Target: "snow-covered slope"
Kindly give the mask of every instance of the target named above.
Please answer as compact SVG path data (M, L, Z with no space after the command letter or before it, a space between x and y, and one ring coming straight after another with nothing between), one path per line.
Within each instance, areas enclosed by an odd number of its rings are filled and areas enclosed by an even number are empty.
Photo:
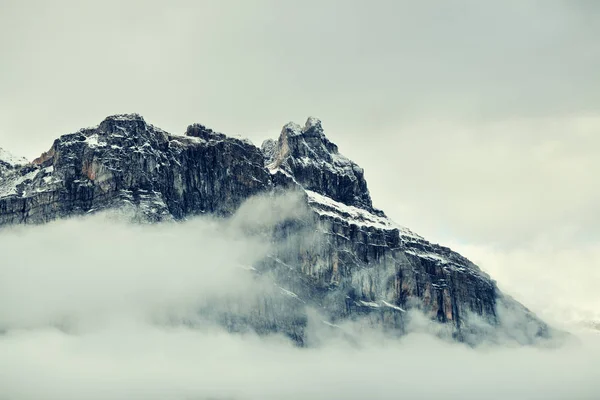
M353 206L350 206L336 201L331 198L310 190L305 190L308 197L308 202L317 213L322 216L334 218L352 225L363 227L371 227L376 229L389 230L398 230L402 238L419 239L423 239L422 237L414 233L407 228L397 224L387 217L375 214L367 210Z
M25 166L28 162L25 158L16 156L1 148L0 149L0 198L12 195L17 193L20 185L24 182L33 178L38 173L29 170L25 170L19 167Z
M277 141L268 140L263 143L262 148L267 160L267 168L273 172L281 171L290 175L304 188L330 198L343 204L364 209L375 214L384 214L379 210L374 209L362 168L339 152L338 147L325 136L321 121L313 117L309 117L304 126L290 122L283 127L281 134Z
M3 164L7 166L13 167L27 164L28 162L24 157L20 157L16 156L9 152L1 148L0 149L0 164Z

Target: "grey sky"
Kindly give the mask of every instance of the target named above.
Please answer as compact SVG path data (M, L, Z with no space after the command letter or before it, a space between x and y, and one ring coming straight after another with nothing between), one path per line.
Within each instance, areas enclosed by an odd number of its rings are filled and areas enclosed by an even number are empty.
M401 338L389 337L359 321L340 321L337 329L325 324L317 309L308 313L307 332L314 341L314 348L298 348L284 338L274 335L257 336L251 332L232 334L196 313L208 304L242 313L283 289L245 269L252 260L260 259L273 250L257 232L270 231L280 218L298 217L301 208L290 198L264 197L247 203L228 221L200 217L180 224L133 225L125 222L117 215L104 214L53 222L42 226L20 226L0 231L1 276L0 283L0 327L6 329L0 336L0 387L4 397L28 400L51 399L131 400L174 399L361 399L375 396L379 399L397 399L399 394L412 399L519 399L523 398L566 399L595 399L600 389L596 366L600 355L600 335L576 330L577 340L566 341L560 348L511 345L512 331L523 323L519 312L509 316L496 344L474 348L441 340L433 335L445 329L415 310L409 311L407 330L412 333ZM519 274L519 280L534 280L540 278ZM436 385L431 385L431 376L436 376Z
M340 328L327 327L317 310L308 313L307 332L315 346L301 349L277 335L231 334L196 313L208 303L213 307L231 309L237 316L282 289L241 268L239 263L261 258L272 250L256 232L269 223L277 223L271 212L273 205L280 210L280 217L297 214L298 207L264 198L242 207L232 220L225 222L198 218L179 224L167 224L139 227L103 215L1 231L0 326L10 328L0 336L0 388L3 398L25 400L55 399L68 400L249 399L395 399L504 400L508 399L595 400L600 390L597 367L600 356L600 334L577 332L577 339L556 348L511 345L510 333L523 322L518 313L508 317L496 345L473 348L437 339L433 334L445 329L413 310L407 320L408 335L401 338L389 337L359 321L338 321Z
M197 121L223 133L247 136L258 146L265 137L276 137L290 119L302 124L309 114L322 118L325 131L345 155L364 167L375 206L421 235L456 249L488 271L501 288L557 327L600 318L600 183L600 0L507 0L495 1L305 0L125 1L0 0L0 147L31 159L49 148L55 137L97 124L109 114L138 112L150 122L172 133L183 133L187 125ZM143 318L152 304L174 304L189 312L201 290L225 288L246 296L249 282L239 273L207 271L207 264L247 259L262 246L252 241L243 246L198 220L171 227L164 225L151 229L114 225L94 217L0 232L6 279L0 280L0 316L24 329L6 335L0 343L0 387L15 398L146 398L217 396L272 398L397 398L399 392L411 398L466 398L535 396L592 398L598 391L596 366L600 350L599 335L581 336L581 345L549 351L538 349L485 349L481 353L416 335L390 344L376 336L361 349L332 344L318 352L302 352L278 341L204 331L158 330ZM80 336L43 328L69 314L81 317ZM109 252L120 240L129 243L115 254ZM262 211L246 214L268 224ZM179 262L171 265L169 252L176 253ZM102 262L117 255L118 263Z
M435 240L514 247L546 236L555 237L561 246L598 243L600 191L597 181L600 119L600 7L594 1L274 1L44 1L0 0L0 147L32 158L49 147L54 137L96 124L111 113L140 112L148 121L173 133L182 133L187 125L198 121L224 133L248 136L258 145L264 138L276 136L285 121L302 122L310 114L321 118L327 133L343 152L365 168L375 203L398 221Z
M414 120L448 118L464 121L484 121L518 117L539 117L594 113L600 101L597 79L600 56L594 15L600 15L594 3L542 1L467 2L327 1L168 1L2 1L0 41L3 58L1 80L2 140L18 150L31 152L31 147L44 147L47 139L94 122L108 113L138 111L168 129L181 132L192 121L202 121L226 132L242 132L257 138L291 120L317 113L340 137L366 133L382 128L389 134L403 134L398 125Z

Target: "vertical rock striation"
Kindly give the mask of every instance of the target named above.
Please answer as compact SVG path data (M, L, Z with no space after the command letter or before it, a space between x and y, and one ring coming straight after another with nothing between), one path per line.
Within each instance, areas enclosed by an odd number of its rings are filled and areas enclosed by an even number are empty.
M482 335L494 336L497 332L517 332L520 343L549 335L549 328L524 307L499 291L494 281L469 260L447 248L433 243L388 219L384 212L373 207L363 169L340 153L337 146L326 137L320 120L310 117L303 127L293 123L285 124L278 140L266 140L260 149L245 140L229 137L198 124L190 125L184 135L173 135L149 124L138 114L109 116L97 126L59 137L49 150L29 164L0 150L0 225L47 222L54 219L110 209L133 210L137 219L146 221L179 220L188 216L208 213L225 217L234 213L243 202L254 195L280 189L293 190L302 194L309 218L282 221L269 235L275 251L256 266L259 273L271 276L280 290L259 302L242 315L235 315L226 310L206 310L232 330L250 327L261 333L284 332L299 343L304 343L308 307L317 308L324 316L327 327L348 320L366 321L371 325L396 334L405 333L410 322L410 310L419 310L444 327L458 340L477 342Z

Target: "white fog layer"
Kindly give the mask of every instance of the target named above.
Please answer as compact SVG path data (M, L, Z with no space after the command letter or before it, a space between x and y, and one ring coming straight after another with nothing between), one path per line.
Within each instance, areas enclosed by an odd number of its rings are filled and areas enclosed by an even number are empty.
M396 399L419 400L600 400L600 0L301 0L0 0L0 400L338 400ZM356 205L307 185L308 204L323 218L343 218L344 230L363 229L358 236L309 224L277 244L264 234L286 218L304 221L307 203L292 197L246 197L261 191L229 190L211 198L203 189L231 187L227 179L268 192L287 173L281 155L291 151L289 138L278 147L283 125L298 139L303 128L288 121L306 121L308 126L321 128L340 151L327 165L305 157L311 149L303 139L297 166L339 166L341 175L324 178L322 167L309 175L321 184L339 183L345 172L364 172L364 195ZM404 278L396 284L396 264L381 256L382 233L399 228L403 239L421 237L457 252L478 266L487 278L467 280L470 274L458 274L460 309L444 301L445 273L431 279L427 268L447 268L422 261L439 253L399 246ZM334 299L329 304L368 310L373 320L398 322L406 336L395 337L360 320L326 317L325 295ZM125 210L90 215L123 200L134 209L138 196L157 217L189 220L156 224L132 224ZM425 315L417 311L424 297L449 305L447 312L464 334L463 343L447 339L453 332L433 321L441 307ZM318 228L342 245L321 254L333 261L326 270L308 254ZM259 144L268 139L262 153L247 141L231 143L232 153L202 139L212 130ZM331 296L330 286L346 268L359 297ZM252 319L276 308L266 323L240 327L222 319L227 312ZM147 169L140 185L121 185L132 180L103 166L119 164L130 170ZM74 138L111 115L116 135L92 128L82 142ZM268 259L282 276L301 271L293 280L272 280L260 262ZM301 284L315 271L322 274L319 296ZM509 306L519 303L532 312L546 331ZM72 213L91 213L32 227L11 224L46 222ZM297 263L276 257L291 248L300 251ZM169 189L158 196L155 178L160 171ZM142 120L144 129L125 130L127 118ZM353 263L365 251L378 263ZM101 188L111 186L125 191L112 198ZM247 200L230 219L215 218L232 213L243 199ZM189 195L191 202L170 196L171 192ZM414 276L426 276L427 290ZM232 162L214 170L217 160ZM146 148L157 137L162 146ZM370 213L383 209L387 218Z
M348 324L341 327L359 339L352 342L332 333L315 312L308 325L311 336L319 338L317 345L300 349L284 336L229 333L211 320L203 320L196 311L210 300L251 302L255 295L275 289L268 280L254 279L249 266L269 251L269 245L252 234L290 215L298 215L300 208L290 197L266 200L259 197L250 200L229 220L198 218L182 223L133 226L114 214L64 220L41 226L7 228L0 233L0 252L5 256L0 267L0 379L1 395L8 399L199 399L210 398L265 399L397 398L426 399L441 397L452 399L566 399L593 399L600 392L597 363L600 358L600 335L591 332L577 333L558 346L483 345L476 348L437 339L427 331L432 327L425 319L414 318L412 332L400 339L387 338L378 332Z

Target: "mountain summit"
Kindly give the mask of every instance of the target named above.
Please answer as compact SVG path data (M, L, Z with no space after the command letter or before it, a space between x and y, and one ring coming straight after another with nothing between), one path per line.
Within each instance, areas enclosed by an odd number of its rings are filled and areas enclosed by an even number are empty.
M308 307L317 308L326 319L323 323L334 328L339 321L359 320L393 333L407 333L412 313L418 311L459 340L475 344L483 338L508 337L524 344L550 335L550 328L519 303L499 291L494 281L469 260L448 248L430 242L387 218L384 212L373 207L363 169L340 153L338 147L327 138L320 120L311 116L302 127L292 122L284 126L278 139L265 141L260 149L248 141L227 136L199 124L190 125L184 135L173 135L149 124L138 114L123 114L108 117L97 126L62 136L54 141L50 149L31 163L0 161L0 223L0 227L13 224L33 224L110 209L129 209L138 221L182 220L190 216L206 213L222 217L231 216L244 201L255 195L284 189L300 193L311 218L285 222L271 232L271 241L287 243L252 267L259 273L269 274L283 290L283 299L271 299L247 316L228 316L220 321L237 321L228 328L235 330L243 325L262 333L281 332L304 344ZM312 241L296 240L302 232L309 232Z
M304 188L345 204L361 208L373 212L372 202L362 168L338 152L338 147L325 136L321 121L313 117L309 117L303 127L291 122L284 126L278 141L268 140L263 143L262 149L267 159L267 167L272 171L281 170L290 175Z

